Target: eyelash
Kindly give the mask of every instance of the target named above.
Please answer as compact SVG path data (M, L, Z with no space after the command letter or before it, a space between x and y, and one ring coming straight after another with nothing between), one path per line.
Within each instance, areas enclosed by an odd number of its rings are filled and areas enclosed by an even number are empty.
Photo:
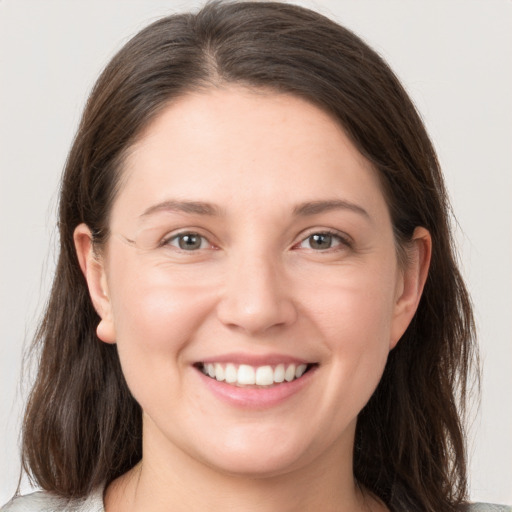
M345 235L333 230L327 230L314 231L311 232L298 243L293 245L292 248L300 248L301 245L316 235L328 236L331 237L339 242L336 246L317 250L310 247L309 249L315 252L331 252L336 251L338 246L342 246L346 248L352 248L352 241ZM178 241L182 238L188 236L199 237L208 244L210 249L212 245L205 236L193 231L184 231L170 236L162 240L160 246L164 247L167 246L171 246L182 252L196 252L199 250L207 248L205 247L201 247L192 250L188 250L172 244L173 241ZM200 245L204 245L202 241Z

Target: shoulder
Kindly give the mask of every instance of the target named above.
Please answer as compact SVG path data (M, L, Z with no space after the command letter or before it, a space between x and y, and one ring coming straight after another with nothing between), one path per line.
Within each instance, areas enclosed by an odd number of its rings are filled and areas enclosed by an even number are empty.
M104 512L103 500L102 497L103 493L101 488L84 498L80 499L71 499L60 497L44 491L39 491L23 496L16 497L0 508L0 512Z
M512 512L512 507L504 505L491 504L485 503L473 503L469 504L465 510L465 512Z

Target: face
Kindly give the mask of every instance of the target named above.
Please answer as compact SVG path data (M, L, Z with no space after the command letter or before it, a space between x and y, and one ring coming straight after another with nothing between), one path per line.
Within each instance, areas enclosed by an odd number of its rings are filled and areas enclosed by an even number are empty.
M86 228L81 226L74 237L96 308L102 318L97 334L104 342L116 343L128 386L144 412L144 456L188 460L225 472L256 475L281 474L310 465L332 455L351 459L356 418L378 384L389 353L409 323L421 293L417 265L407 271L398 265L392 226L377 174L330 116L300 98L234 87L187 95L170 105L149 127L128 155L120 191L112 208L109 241L98 262L91 257Z

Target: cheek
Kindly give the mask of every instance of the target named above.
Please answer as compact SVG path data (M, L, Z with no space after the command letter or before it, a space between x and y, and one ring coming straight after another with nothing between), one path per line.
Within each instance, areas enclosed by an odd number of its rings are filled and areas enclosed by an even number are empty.
M210 307L212 287L204 276L184 274L180 270L167 265L160 259L144 258L137 254L125 254L111 263L109 287L112 291L111 297L118 344L136 344L147 350L176 350L190 335L198 321Z
M332 292L332 300L330 308L326 307L320 311L317 317L320 321L319 325L328 348L332 355L332 364L337 367L335 373L343 376L355 388L359 386L367 387L371 393L379 380L387 359L391 334L391 314L389 302L374 294L365 293L359 290L343 288L336 293Z
M161 285L157 287L150 286L133 287L131 291L124 294L121 301L114 303L114 318L117 335L117 344L122 345L131 344L139 346L145 350L176 350L182 342L190 333L190 329L199 313L199 308L190 308L192 292L185 290L168 289Z
M331 341L338 339L340 344L355 345L354 350L369 344L378 344L384 339L388 342L391 327L395 303L397 271L392 259L387 265L384 257L378 265L353 265L332 269L324 275L317 275L315 282L310 284L301 291L307 309L311 311L317 325Z
M182 353L211 309L211 295L205 285L194 285L192 280L183 284L164 268L141 269L139 264L137 273L131 271L134 267L125 262L119 264L111 275L110 285L117 346L123 372L130 388L137 399L148 387L164 389L179 385L180 363Z
M396 274L393 266L372 269L368 266L360 273L354 270L331 275L329 280L324 281L324 286L314 291L312 286L308 292L309 300L307 307L326 350L330 355L328 362L332 370L331 375L335 376L330 382L330 396L342 396L348 410L360 410L370 397L379 382L386 363L389 352L395 297Z

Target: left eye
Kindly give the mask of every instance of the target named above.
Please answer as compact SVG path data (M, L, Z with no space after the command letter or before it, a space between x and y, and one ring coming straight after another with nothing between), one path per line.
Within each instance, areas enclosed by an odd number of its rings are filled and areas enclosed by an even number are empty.
M314 233L310 235L299 244L299 247L303 248L312 249L318 251L326 250L341 245L345 243L343 239L339 236L331 233Z
M181 233L169 239L166 243L167 244L185 251L193 251L209 247L209 244L206 238L202 236L197 233L190 232L188 233Z

